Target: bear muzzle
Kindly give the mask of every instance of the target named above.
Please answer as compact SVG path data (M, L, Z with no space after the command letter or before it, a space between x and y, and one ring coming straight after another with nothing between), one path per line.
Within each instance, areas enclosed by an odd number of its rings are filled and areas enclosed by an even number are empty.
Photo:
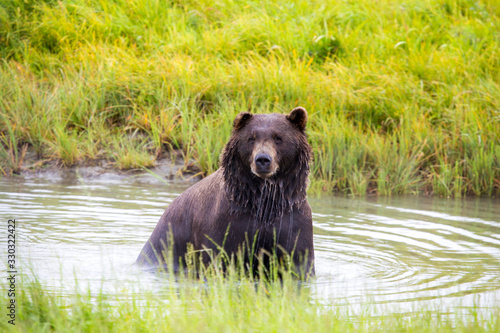
M267 154L258 154L255 158L256 168L257 166L257 171L260 173L269 173L272 160L271 158L272 157Z
M273 158L272 154L265 152L262 152L255 154L253 160L251 164L251 169L254 174L259 177L263 179L267 179L275 174L278 168L276 161L276 157Z

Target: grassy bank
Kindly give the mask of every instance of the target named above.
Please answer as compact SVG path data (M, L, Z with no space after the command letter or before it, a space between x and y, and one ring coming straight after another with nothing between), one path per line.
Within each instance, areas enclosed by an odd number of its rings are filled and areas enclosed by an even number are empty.
M356 194L371 192L386 195L421 191L441 196L498 195L500 189L500 4L492 0L320 1L265 1L55 0L14 0L0 2L0 89L1 173L19 172L26 147L31 146L42 159L58 160L65 167L93 159L110 159L121 169L152 166L156 159L176 149L181 149L187 168L192 160L205 175L217 169L218 156L229 135L233 117L240 111L263 112L287 112L297 105L303 106L310 112L309 137L314 150L312 190L339 191Z
M459 310L454 315L442 314L437 310L416 309L410 313L401 314L389 311L375 312L369 304L358 312L333 304L322 304L312 297L312 293L307 286L298 287L297 282L286 278L282 283L256 282L246 279L223 278L219 276L206 280L172 281L165 277L165 286L162 290L150 291L124 290L120 295L101 293L95 296L80 290L72 296L64 296L55 291L50 292L37 280L25 278L17 282L15 326L8 323L9 318L4 316L0 322L1 332L498 332L500 328L499 309L490 309L484 312L477 309ZM3 305L8 304L7 291L3 289L0 298Z

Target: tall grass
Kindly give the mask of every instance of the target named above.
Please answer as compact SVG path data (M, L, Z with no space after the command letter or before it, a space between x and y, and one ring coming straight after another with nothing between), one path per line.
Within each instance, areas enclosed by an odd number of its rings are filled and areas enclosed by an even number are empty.
M156 290L133 285L121 286L121 294L109 294L102 290L96 293L77 287L73 295L62 294L55 289L49 291L35 276L24 276L16 282L16 325L9 324L5 318L0 322L1 332L222 332L415 332L498 332L500 325L497 308L483 310L479 309L459 310L452 315L437 309L414 308L409 314L377 309L373 305L367 304L358 310L319 299L315 295L311 284L300 283L284 271L281 280L256 280L237 269L234 263L224 274L216 265L204 271L203 277L197 279L183 275L177 276L170 274L158 275ZM3 283L0 298L2 304L8 304L9 300Z
M187 167L195 165L206 175L217 169L219 151L229 133L232 117L240 111L265 112L287 112L297 105L304 106L310 113L309 135L314 149L313 188L363 194L368 191L386 195L422 191L445 196L496 195L500 192L500 83L500 5L492 0L428 0L334 2L314 1L250 1L202 0L185 2L102 0L29 1L14 0L0 3L0 106L3 117L0 121L0 130L5 136L14 125L18 149L27 143L42 157L55 158L68 165L95 158L118 159L120 152L109 149L108 142L125 141L138 130L144 136L147 153L155 160L173 149L181 149ZM6 173L13 168L1 163ZM150 160L141 158L136 167ZM11 149L3 143L1 150Z
M9 123L8 119L3 119L8 125L6 132L0 134L0 158L2 159L4 167L8 169L9 173L13 173L17 174L20 173L24 159L28 146L27 144L22 145L22 147L19 147L18 137L15 133L16 124ZM0 170L3 174L7 174L5 170L0 164Z

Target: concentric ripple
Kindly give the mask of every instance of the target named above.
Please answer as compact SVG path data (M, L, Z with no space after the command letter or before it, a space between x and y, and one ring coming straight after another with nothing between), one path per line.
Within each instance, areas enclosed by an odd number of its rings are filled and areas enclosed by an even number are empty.
M312 284L319 298L337 304L359 304L392 305L410 309L416 303L456 306L491 306L500 302L500 199L478 199L456 200L412 197L356 199L324 196L318 199L310 198L313 214L317 280ZM147 278L138 276L129 269L166 207L186 186L175 186L113 182L89 182L55 183L38 180L4 178L0 182L0 212L3 219L15 218L17 222L17 249L22 265L31 268L48 285L74 291L74 277L86 281L97 290L103 289L103 279L110 285ZM5 257L5 247L1 247L0 256Z
M425 301L433 301L437 304L448 302L463 306L499 304L500 298L500 203L497 199L451 200L432 198L405 197L399 198L351 199L337 198L311 200L315 225L315 250L317 257L318 288L321 294L355 303L368 300L377 304L409 304Z

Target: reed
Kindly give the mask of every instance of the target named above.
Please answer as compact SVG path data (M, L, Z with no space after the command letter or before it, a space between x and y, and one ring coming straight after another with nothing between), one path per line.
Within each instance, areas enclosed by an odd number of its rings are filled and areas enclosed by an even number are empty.
M0 130L6 138L13 129L18 151L27 143L42 158L58 159L66 166L90 159L105 158L115 162L119 158L107 143L109 137L126 141L131 136L119 134L140 132L151 158L140 158L129 167L142 167L177 148L182 151L186 169L198 168L205 176L217 169L218 155L229 132L232 117L240 111L265 112L287 112L297 105L303 105L310 113L309 136L315 155L311 190L331 190L358 195L366 193L391 194L423 192L446 196L481 195L496 196L500 191L500 117L500 49L499 45L500 11L496 0L435 0L332 2L298 0L293 2L204 0L184 2L101 0L33 1L14 0L0 4L0 106L3 117L0 121ZM6 174L13 169L2 160L1 165Z

